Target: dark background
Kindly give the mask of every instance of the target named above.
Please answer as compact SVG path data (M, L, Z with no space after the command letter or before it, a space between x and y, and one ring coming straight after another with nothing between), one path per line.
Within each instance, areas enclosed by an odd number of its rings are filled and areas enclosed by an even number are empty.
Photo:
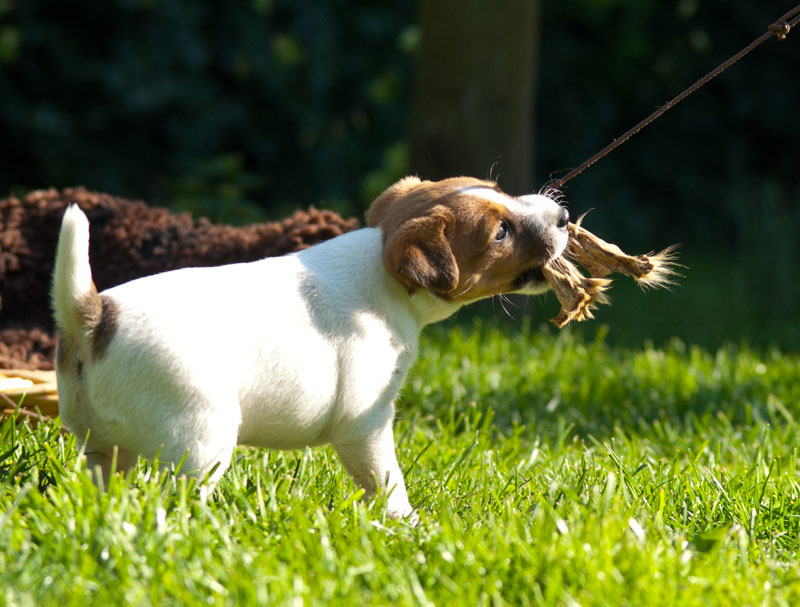
M765 31L792 3L684 0L647 3L618 0L515 2L454 1L276 0L229 1L159 0L0 1L0 196L45 187L79 185L233 223L277 218L312 203L358 217L382 189L408 172L436 178L441 169L418 151L433 147L446 156L445 170L494 177L513 194L565 173ZM791 31L786 41L771 40L568 185L565 190L573 216L593 207L586 226L634 253L681 242L686 276L674 293L642 295L615 285L615 302L587 331L608 324L609 338L628 343L671 338L713 346L729 339L793 349L800 345L796 260L800 255L800 31ZM449 113L460 116L457 132L438 142L422 141ZM435 88L449 73L464 82L463 96L442 97ZM539 322L550 315L553 301L528 303L526 313ZM520 135L524 148L501 149L490 133ZM445 54L459 68L444 74ZM486 91L495 86L503 94L487 100Z

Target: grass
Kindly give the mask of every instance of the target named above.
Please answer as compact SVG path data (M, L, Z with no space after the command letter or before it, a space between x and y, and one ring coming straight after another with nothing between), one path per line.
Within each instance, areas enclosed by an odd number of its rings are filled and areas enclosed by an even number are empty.
M401 396L395 440L413 504L421 509L422 523L416 527L385 519L380 501L365 505L330 448L287 453L241 449L212 499L200 504L190 483L143 462L129 479L114 478L105 492L96 490L75 453L74 440L49 423L35 428L6 421L0 433L0 596L4 605L594 605L796 605L800 599L800 471L796 465L800 431L800 357L773 349L730 345L707 351L674 339L659 347L610 345L602 327L593 334L543 331L524 322L512 330L474 321L463 327L434 327L426 333L421 356Z

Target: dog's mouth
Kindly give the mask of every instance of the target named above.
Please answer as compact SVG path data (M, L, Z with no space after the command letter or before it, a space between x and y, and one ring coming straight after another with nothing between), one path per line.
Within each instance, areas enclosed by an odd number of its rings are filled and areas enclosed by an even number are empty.
M547 283L543 269L546 264L550 263L563 256L566 251L566 242L561 246L554 252L546 256L544 262L526 270L519 275L515 283L516 288L520 289L526 287L540 288L541 287L547 287Z
M546 282L543 271L543 266L538 266L525 271L517 278L516 285L519 288L529 285L534 286L542 284Z
M542 248L535 252L527 259L536 264L526 269L518 275L514 283L514 290L519 290L537 293L541 293L545 291L549 288L544 272L544 267L549 264L560 258L566 254L568 237L567 239L566 233L562 236L552 241L543 243Z

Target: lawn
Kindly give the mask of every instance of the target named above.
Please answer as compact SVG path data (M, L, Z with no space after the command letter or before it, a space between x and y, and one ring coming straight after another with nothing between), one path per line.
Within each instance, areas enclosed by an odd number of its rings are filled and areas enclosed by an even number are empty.
M34 428L5 421L0 436L0 586L4 605L523 605L796 605L800 603L800 500L797 446L800 442L800 357L771 348L730 344L706 349L667 339L656 346L610 344L604 326L556 333L524 320L515 324L461 320L461 324L433 327L425 333L421 356L400 398L396 440L412 503L420 509L422 521L416 528L384 517L380 501L365 505L330 448L287 453L241 449L212 499L203 505L187 482L142 462L133 477L113 479L105 492L98 492L77 459L73 438L59 433L57 423Z

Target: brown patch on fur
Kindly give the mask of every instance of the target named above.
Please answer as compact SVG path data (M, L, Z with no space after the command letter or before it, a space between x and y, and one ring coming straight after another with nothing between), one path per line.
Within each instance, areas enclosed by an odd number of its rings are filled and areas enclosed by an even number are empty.
M365 216L366 223L368 227L377 227L391 212L391 204L400 197L405 195L422 183L420 179L414 176L410 176L400 180L379 195L366 211Z
M67 368L71 359L72 355L71 351L72 347L68 339L59 332L57 334L57 342L55 352L56 363L59 368Z
M57 368L63 372L75 372L79 380L82 374L82 364L75 352L75 346L71 339L62 332L58 332L55 353Z
M520 287L519 276L542 266L548 254L542 239L525 220L506 207L467 190L484 188L502 193L497 184L472 178L462 177L433 182L410 177L400 181L378 197L366 214L367 225L381 227L384 247L384 262L388 270L412 292L417 288L423 288L451 301L471 301L492 295L509 292ZM508 237L500 241L494 240L503 221L508 225Z
M410 219L388 234L384 246L384 262L411 293L418 287L442 295L448 293L458 286L459 268L445 233L447 225L454 220L444 209L431 214L432 215Z
M75 303L75 311L77 315L78 324L91 330L96 327L102 317L103 309L101 299L98 294L96 287L92 283L92 288L90 292L79 298Z
M93 360L98 360L103 357L116 333L118 324L119 310L118 306L112 298L106 295L100 295L99 300L101 303L101 313L92 335L91 347Z

